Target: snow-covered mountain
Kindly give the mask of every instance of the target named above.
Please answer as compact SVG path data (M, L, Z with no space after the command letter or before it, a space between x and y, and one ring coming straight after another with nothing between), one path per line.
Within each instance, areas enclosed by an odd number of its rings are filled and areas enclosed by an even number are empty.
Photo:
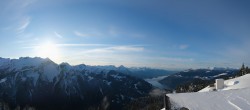
M161 69L157 69L144 67L132 67L128 69L133 73L131 75L141 78L146 79L150 79L162 76L166 76L177 72L178 71L173 71Z
M135 76L135 77L144 79L153 78L161 76L165 76L173 73L176 73L176 71L172 71L161 69L156 69L145 67L126 67L122 65L117 67L113 65L106 65L102 66L98 65L99 66L87 66L86 65L87 69L91 69L92 71L95 70L95 72L100 73L102 70L102 72L106 72L112 70L120 72L131 76Z
M37 57L33 58L25 57L17 59L10 59L0 58L0 101L3 101L9 103L11 107L30 105L35 106L40 109L87 109L93 107L108 107L111 109L117 109L119 108L128 102L139 97L145 96L149 93L152 88L150 84L143 80L138 78L132 77L126 74L114 70L115 67L110 66L108 67L94 66L90 66L82 64L80 65L72 66L67 63L63 63L58 65L49 59L45 59ZM122 66L120 69L125 70Z
M237 69L226 68L222 69L222 68L217 69L213 68L214 69L191 69L183 71L173 74L170 75L159 81L160 83L164 85L170 89L174 89L179 86L188 83L196 81L210 81L219 78L227 77L231 77L235 75L238 71Z

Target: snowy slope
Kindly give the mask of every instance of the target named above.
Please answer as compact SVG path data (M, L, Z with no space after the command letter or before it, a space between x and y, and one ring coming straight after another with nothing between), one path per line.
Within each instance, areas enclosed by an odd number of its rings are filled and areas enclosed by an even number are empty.
M250 88L244 88L246 89L230 90L225 91L209 92L203 92L189 93L171 94L167 94L167 95L170 99L171 104L175 105L172 107L175 108L185 107L191 110L249 110L250 108Z
M213 89L211 87L207 87L202 90L198 92L192 93L188 93L170 94L166 94L169 98L172 105L172 108L178 108L185 107L191 110L249 110L250 108L250 74L246 74L246 75L236 78L224 81L225 86L223 89L216 91L212 92L209 90Z
M224 83L224 88L221 90L228 90L235 89L250 88L250 74L246 74L246 75L232 79L226 80ZM213 87L207 87L203 89L198 92L205 92L212 91Z

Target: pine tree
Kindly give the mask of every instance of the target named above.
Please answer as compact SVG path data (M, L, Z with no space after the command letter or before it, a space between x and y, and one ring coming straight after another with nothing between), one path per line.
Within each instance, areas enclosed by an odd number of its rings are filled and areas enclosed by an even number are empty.
M241 72L241 76L245 74L245 67L244 62L241 69L242 71Z
M250 73L250 70L247 66L246 69L246 74Z
M249 67L244 65L244 64L243 62L242 66L239 71L236 75L236 77L242 76L246 74L250 73L250 71Z
M241 76L245 74L245 66L243 62L241 69L240 67L240 70L237 76Z

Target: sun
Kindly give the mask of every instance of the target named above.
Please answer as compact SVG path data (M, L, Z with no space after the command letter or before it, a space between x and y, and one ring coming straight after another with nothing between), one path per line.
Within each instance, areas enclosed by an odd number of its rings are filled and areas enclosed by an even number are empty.
M59 49L57 45L51 42L48 42L41 44L37 46L36 50L37 56L44 58L50 58L52 60L59 60L60 58L60 54Z

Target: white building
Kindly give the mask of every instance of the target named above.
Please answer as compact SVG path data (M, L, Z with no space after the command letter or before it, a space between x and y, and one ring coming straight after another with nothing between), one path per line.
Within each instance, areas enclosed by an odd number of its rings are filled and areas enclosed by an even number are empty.
M222 89L224 88L224 79L216 79L215 87L217 89L215 90Z

